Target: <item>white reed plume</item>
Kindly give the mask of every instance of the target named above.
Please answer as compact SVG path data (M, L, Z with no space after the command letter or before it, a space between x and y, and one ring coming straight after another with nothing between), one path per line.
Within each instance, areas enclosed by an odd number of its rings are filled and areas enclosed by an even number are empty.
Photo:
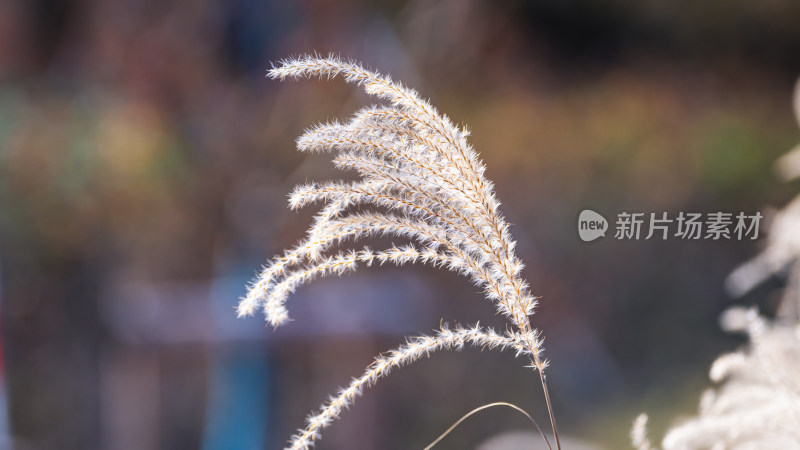
M800 325L769 321L759 316L754 309L746 310L735 308L723 315L723 326L730 331L745 331L750 337L749 349L721 356L714 363L710 371L710 379L723 384L715 391L707 390L701 398L699 415L672 427L663 438L662 445L663 450L719 449L737 450L752 449L800 449L800 381L796 378L800 370ZM642 415L635 422L632 433L634 447L640 450L652 449L645 437L646 416Z
M483 164L467 141L468 131L456 126L416 92L357 64L334 57L305 56L284 61L267 73L270 78L331 78L338 76L363 87L366 92L387 101L388 105L365 107L345 123L335 121L310 128L297 141L298 150L311 152L336 151L336 168L355 170L361 177L353 182L311 183L297 187L290 196L290 207L298 208L317 202L324 203L302 242L270 262L254 281L238 306L239 316L249 315L259 308L263 310L269 323L277 327L290 319L285 305L289 295L302 284L316 277L341 274L375 262L401 264L417 262L427 263L463 274L480 287L499 312L506 316L515 330L516 342L538 370L558 447L559 441L543 371L547 363L540 356L541 348L529 318L537 303L521 273L523 264L516 256L507 223L498 211L499 203L494 196L492 183L485 178ZM338 244L374 235L390 235L408 238L418 244L378 251L369 250L332 251ZM309 428L294 438L293 449L312 444L320 429L341 411L340 403L330 403L321 414L310 419ZM350 403L360 389L340 398L343 404ZM406 354L403 347L392 354ZM451 347L446 340L439 347Z
M752 449L800 449L800 315L800 195L774 214L769 227L765 247L760 254L734 271L726 281L729 292L740 296L770 276L788 271L788 282L776 319L768 320L758 315L755 309L732 308L723 314L722 327L729 331L748 333L750 343L747 349L720 356L711 366L709 378L722 385L715 391L709 390L701 398L699 415L669 429L662 442L662 448L666 450L717 449L739 450ZM778 162L779 172L787 179L800 173L799 146ZM645 437L646 416L642 415L635 423L631 434L634 447L641 450L651 450L650 444ZM794 98L795 113L800 125L800 81L798 81Z
M647 436L647 429L648 415L643 413L636 418L630 432L630 437L633 447L638 450L653 450L652 445Z

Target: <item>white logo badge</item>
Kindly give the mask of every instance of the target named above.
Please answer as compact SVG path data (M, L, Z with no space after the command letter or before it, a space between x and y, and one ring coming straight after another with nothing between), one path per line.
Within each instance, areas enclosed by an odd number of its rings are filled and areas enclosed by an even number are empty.
M592 241L601 237L605 237L605 234L608 228L608 222L603 216L596 212L588 209L581 211L578 220L578 230L581 240L588 242Z

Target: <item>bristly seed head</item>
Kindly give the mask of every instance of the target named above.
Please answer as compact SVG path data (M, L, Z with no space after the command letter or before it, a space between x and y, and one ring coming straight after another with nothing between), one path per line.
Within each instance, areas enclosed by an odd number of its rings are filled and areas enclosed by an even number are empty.
M378 358L370 371L329 403L321 413L309 418L308 427L295 436L291 448L309 448L320 432L360 391L360 386L372 383L391 368L408 362L439 348L461 348L465 342L492 348L499 346L511 347L530 358L534 367L541 371L546 364L540 359L540 342L529 321L537 301L520 275L523 265L514 253L514 244L493 192L493 185L484 176L485 168L466 138L469 134L466 127L458 127L414 91L384 76L335 57L306 56L284 61L267 73L270 78L330 78L340 76L363 87L366 92L387 101L390 105L362 108L348 123L332 122L312 127L297 139L298 150L311 152L336 151L335 167L356 171L361 178L353 182L312 183L296 187L289 197L289 205L294 210L320 201L324 204L302 242L268 264L251 285L238 307L239 316L251 315L256 309L262 309L269 323L276 327L290 320L285 305L288 296L304 283L316 277L342 274L356 269L359 264L392 263L399 265L418 262L446 268L466 276L483 289L485 295L508 320L515 330L514 336L502 337L476 327L471 337L453 337L446 328L435 337L420 336L389 354L388 360ZM349 239L355 240L374 235L390 235L408 238L416 244L375 251L367 249L335 252L330 249ZM357 214L351 206L360 206Z

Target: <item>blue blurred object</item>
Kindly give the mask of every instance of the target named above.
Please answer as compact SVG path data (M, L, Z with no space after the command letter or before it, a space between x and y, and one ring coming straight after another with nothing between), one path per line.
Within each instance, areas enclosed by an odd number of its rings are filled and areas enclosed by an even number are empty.
M203 443L203 450L259 450L265 448L268 441L270 375L269 370L269 347L258 341L256 345L237 345L223 341L212 349L213 355L211 359ZM230 299L235 298L241 287L241 279L237 277L216 278L211 289L210 296L211 308L224 310L233 315L230 305ZM243 326L248 324L242 321L238 325Z
M264 347L247 349L224 345L218 349L210 368L211 372L203 444L203 450L244 450L265 448L268 437L269 410L268 409L270 380L269 375L269 359Z

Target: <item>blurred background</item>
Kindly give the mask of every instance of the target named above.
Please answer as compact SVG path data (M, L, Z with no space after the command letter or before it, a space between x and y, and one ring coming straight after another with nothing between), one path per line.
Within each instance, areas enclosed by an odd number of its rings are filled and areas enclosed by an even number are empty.
M505 326L473 285L454 274L423 267L367 269L343 278L316 281L289 299L292 324L273 331L258 317L235 320L234 308L249 279L269 257L301 239L314 211L288 212L285 195L300 181L337 178L327 157L309 157L294 150L293 139L312 123L345 116L374 101L341 81L281 83L263 78L272 61L310 51L353 57L417 89L457 123L467 124L510 222L534 292L543 298L533 322L546 336L550 388L561 433L606 449L627 448L629 425L639 412L649 411L656 436L676 416L694 414L711 360L744 342L719 331L718 315L731 304L756 304L771 314L782 279L774 279L743 299L731 299L722 288L726 274L758 251L760 241L579 241L576 228L577 213L588 207L613 218L618 212L755 212L786 203L800 186L777 182L772 162L800 140L789 97L800 70L800 3L792 0L639 1L559 0L368 1L160 0L7 0L0 2L0 315L2 319L2 392L0 396L0 449L279 449L312 409L365 368L375 354L396 346L404 335L430 331L444 321ZM542 425L548 422L536 375L507 353L471 351L443 353L399 371L372 389L325 434L318 449L403 449L424 447L466 411L488 402L509 401L528 409ZM455 431L440 448L472 448L500 433L531 429L525 418L510 410L489 410Z

